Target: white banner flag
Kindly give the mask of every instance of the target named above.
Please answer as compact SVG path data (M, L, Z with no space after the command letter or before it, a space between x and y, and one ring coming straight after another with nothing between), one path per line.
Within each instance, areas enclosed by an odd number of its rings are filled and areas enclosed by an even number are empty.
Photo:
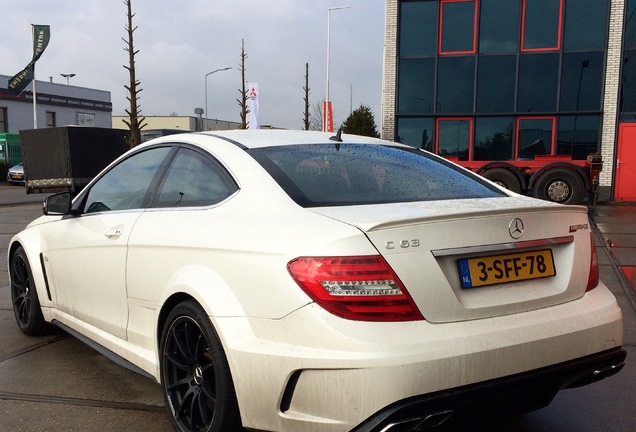
M260 129L260 124L258 119L259 105L258 94L259 96L259 88L258 83L252 83L248 82L248 95L247 93L248 100L249 118L249 122L248 129Z

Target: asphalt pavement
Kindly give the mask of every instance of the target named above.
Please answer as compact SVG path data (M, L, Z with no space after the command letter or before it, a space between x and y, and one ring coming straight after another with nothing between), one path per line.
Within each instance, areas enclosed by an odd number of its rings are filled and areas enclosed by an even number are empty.
M0 182L0 432L72 432L147 431L168 432L173 430L165 411L160 386L155 382L117 365L84 344L62 332L45 337L31 337L23 335L16 326L11 306L6 251L12 236L41 214L41 204L45 195L38 194L26 195L24 186L13 186Z
M0 184L0 432L82 432L143 430L160 432L173 430L164 411L160 386L153 381L122 368L73 338L61 332L47 337L32 338L24 335L16 328L10 298L6 251L10 238L40 214L43 195L26 195L23 187ZM601 278L615 295L623 311L625 326L624 348L628 351L627 365L619 374L586 387L561 391L549 407L523 416L494 421L482 429L471 428L471 432L598 432L631 432L636 431L636 300L636 205L600 205L589 207L598 255Z

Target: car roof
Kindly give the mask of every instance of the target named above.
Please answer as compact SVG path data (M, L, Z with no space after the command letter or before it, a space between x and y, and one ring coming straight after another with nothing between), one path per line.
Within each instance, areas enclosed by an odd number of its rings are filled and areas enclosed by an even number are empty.
M275 130L265 129L253 130L247 129L243 130L211 131L207 132L179 134L150 141L148 143L163 141L189 141L197 143L204 146L212 144L204 137L216 137L242 146L246 148L259 148L277 146L304 144L318 144L331 143L330 138L335 137L336 133L332 132L309 131L297 130ZM341 134L342 143L385 144L396 144L384 140L373 138L347 134Z

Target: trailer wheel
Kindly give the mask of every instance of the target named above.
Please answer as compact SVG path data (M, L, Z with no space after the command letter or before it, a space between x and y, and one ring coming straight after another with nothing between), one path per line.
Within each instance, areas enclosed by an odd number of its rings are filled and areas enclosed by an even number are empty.
M515 175L515 174L506 169L502 168L492 168L494 169L489 169L483 173L481 175L487 179L516 193L521 193L521 185L519 179Z
M585 194L585 186L581 177L575 172L569 169L561 168L550 170L541 175L534 185L533 192L534 197L562 204L581 204Z

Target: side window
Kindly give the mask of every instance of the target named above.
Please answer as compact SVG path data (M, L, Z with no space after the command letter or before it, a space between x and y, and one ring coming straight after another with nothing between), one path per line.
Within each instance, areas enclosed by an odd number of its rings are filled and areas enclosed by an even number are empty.
M219 202L226 198L236 191L237 187L225 170L208 158L199 153L189 149L182 148L176 156L159 188L152 207L179 207L208 206Z
M162 163L170 151L171 147L162 147L148 150L136 154L124 160L114 167L103 176L91 187L84 205L84 213L89 213L116 210L123 210L141 208L144 198L153 179Z

